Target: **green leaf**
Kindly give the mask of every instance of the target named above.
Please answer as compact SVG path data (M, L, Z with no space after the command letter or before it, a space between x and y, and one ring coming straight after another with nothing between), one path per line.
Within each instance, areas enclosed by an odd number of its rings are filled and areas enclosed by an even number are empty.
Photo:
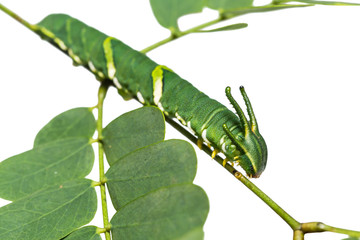
M205 0L150 0L151 7L156 18L160 25L171 30L173 32L179 31L178 23L177 22L180 17L188 14L201 12L206 2Z
M54 118L46 125L40 130L35 139L34 143L34 147L49 143L50 142L57 141L69 138L79 138L77 137L86 138L91 138L94 133L96 126L96 122L94 116L89 108L75 108L62 113Z
M343 6L360 6L360 4L358 3L342 2L330 1L326 1L308 0L293 0L292 2L298 2L310 4L326 5ZM283 0L285 1L278 0L274 2L277 3L283 3L290 2L289 0Z
M223 11L231 9L243 8L244 7L249 7L253 5L253 0L208 0L207 2L207 6L210 8L217 10Z
M145 239L150 240L176 239L203 239L198 230L204 225L209 209L208 199L204 191L198 186L191 184L180 185L169 187L159 189L150 193L131 202L120 209L114 216L111 221L112 227L112 235L114 240L126 239L129 240L141 240ZM188 238L186 236L192 236Z
M127 154L139 148L158 142L163 141L165 133L165 123L163 114L158 108L152 107L142 107L142 108L126 113L122 115L110 123L103 131L103 140L104 148L108 163L111 165L115 163L115 161Z
M196 32L204 33L207 32L205 33L214 32L225 31L236 30L244 28L245 28L249 25L246 23L237 23L239 24L235 24L222 27L214 29L208 30L200 30Z
M10 200L16 200L36 191L43 189L55 184L59 184L68 180L85 177L91 171L94 160L94 153L88 139L68 139L61 141L54 142L50 144L46 144L5 160L0 163L0 197Z
M133 200L159 188L176 184L185 183L192 183L195 177L196 171L196 154L191 144L181 140L170 140L158 143L135 151L118 160L114 165L112 165L106 174L108 189L115 209L118 209Z
M341 239L344 240L360 240L360 237L348 237L350 238Z
M97 232L97 227L93 226L88 226L76 230L66 237L61 240L101 240L101 238L99 234Z
M67 235L79 227L91 221L95 214L97 206L97 200L95 191L90 180L83 179L81 180L75 180L53 186L20 199L0 208L0 239L15 240L23 239L30 240L48 240L59 239Z

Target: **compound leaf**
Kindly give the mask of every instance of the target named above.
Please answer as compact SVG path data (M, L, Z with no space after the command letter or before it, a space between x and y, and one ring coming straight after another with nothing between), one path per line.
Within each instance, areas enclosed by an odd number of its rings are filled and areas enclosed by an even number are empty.
M201 12L206 2L205 0L150 0L151 7L156 18L160 25L171 30L173 32L179 31L178 20L180 17L188 14Z
M126 113L114 120L105 127L103 131L103 140L104 148L108 163L111 165L115 163L115 161L127 154L139 148L158 142L163 141L165 133L165 123L163 114L158 108L152 107L142 107L142 108Z
M133 200L139 197L157 189L166 186L183 183L191 183L194 179L196 172L196 155L192 146L185 141L179 140L169 140L145 147L131 153L120 159L114 164L110 168L106 174L108 189L115 209L118 209Z
M43 145L18 155L12 157L5 160L0 163L0 197L10 200L16 200L36 191L46 188L52 185L61 183L72 179L83 178L91 171L94 160L94 153L88 139L74 138Z
M43 144L47 144L50 142L57 141L69 138L86 138L90 139L94 133L96 126L96 122L94 116L89 108L75 108L60 114L54 118L46 125L40 130L35 139L34 144L34 148Z
M48 188L27 196L11 203L0 208L0 239L15 240L23 239L30 240L39 240L37 239L48 240L59 239L67 235L79 227L90 222L96 212L97 202L96 193L92 185L92 181L85 179L74 180L64 183L55 185Z
M98 232L97 234L97 227L93 226L87 226L76 230L70 234L66 237L61 240L102 240Z
M182 184L169 187L161 188L143 196L129 203L121 208L113 217L111 221L112 227L112 235L114 240L126 239L129 240L141 240L146 239L151 240L174 239L189 239L198 240L203 239L203 235L199 233L199 229L204 225L209 209L209 205L207 197L204 191L198 186L191 184Z

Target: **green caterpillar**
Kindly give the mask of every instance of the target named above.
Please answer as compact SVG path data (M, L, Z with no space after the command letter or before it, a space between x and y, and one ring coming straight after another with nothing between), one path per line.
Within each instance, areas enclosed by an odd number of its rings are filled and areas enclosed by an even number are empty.
M143 54L131 48L115 38L110 37L78 20L63 14L54 14L48 16L38 24L33 27L37 33L69 55L77 65L82 65L89 69L100 79L110 79L124 98L134 97L144 105L155 105L170 117L175 117L202 141L214 148L213 157L221 151L226 157L224 164L228 161L237 162L246 172L249 177L259 177L265 168L267 160L267 146L259 131L252 107L243 87L240 90L246 104L249 120L245 116L243 112L230 93L230 87L226 88L226 94L236 111L238 116L217 101L210 98L168 68L157 64Z

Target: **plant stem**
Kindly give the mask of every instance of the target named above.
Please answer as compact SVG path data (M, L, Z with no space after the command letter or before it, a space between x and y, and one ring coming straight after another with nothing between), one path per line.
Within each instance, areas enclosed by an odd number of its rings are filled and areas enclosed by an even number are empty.
M300 228L300 223L293 218L268 196L253 183L241 173L235 170L231 169L230 168L231 172L236 171L233 175L239 180L250 190L255 194L262 200L273 210L294 230L296 230Z
M173 35L171 35L167 38L160 41L140 51L140 52L144 53L144 54L150 51L167 43L177 38L176 36L172 34Z
M293 236L293 240L304 240L304 233L300 230L295 230Z
M20 23L26 27L30 30L34 32L36 32L36 28L37 29L36 25L33 25L28 22L6 7L0 3L0 10L1 10Z
M360 237L360 232L358 231L356 231L345 229L334 227L321 223L322 225L322 230L325 231L337 233L344 234L348 235L352 237Z
M98 103L97 107L98 111L97 128L99 142L98 140L99 165L99 176L101 185L100 186L101 199L103 219L104 227L107 231L105 232L105 236L106 240L111 240L110 232L110 226L107 207L106 192L105 184L106 180L104 168L104 150L102 142L102 132L103 128L102 124L103 120L103 104L109 85L107 81L101 83L98 93Z
M306 234L307 233L322 232L326 232L324 231L330 232L344 234L348 235L352 237L360 237L360 232L358 231L349 230L335 227L330 226L325 224L321 222L308 222L310 223L305 223L301 224L301 228L302 232Z
M232 18L222 18L220 17L218 18L205 23L199 25L182 32L180 32L172 33L171 36L156 43L140 51L141 52L145 54L146 53L154 49L172 41L176 39L184 36L198 31L204 28L215 24L220 22Z

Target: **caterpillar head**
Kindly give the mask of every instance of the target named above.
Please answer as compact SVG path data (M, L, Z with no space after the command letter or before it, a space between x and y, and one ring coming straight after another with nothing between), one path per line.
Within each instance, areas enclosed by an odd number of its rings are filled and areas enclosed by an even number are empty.
M232 152L224 154L233 158L228 160L237 161L239 164L245 171L248 176L256 178L259 177L264 170L266 166L267 160L267 149L266 144L264 140L259 131L257 123L251 104L245 91L244 87L240 86L240 91L244 99L247 108L247 112L250 119L248 120L240 107L237 103L232 96L230 91L230 87L226 87L226 95L235 109L238 116L242 125L243 131L234 135L225 124L223 126L224 130L229 138L233 147L228 149Z

